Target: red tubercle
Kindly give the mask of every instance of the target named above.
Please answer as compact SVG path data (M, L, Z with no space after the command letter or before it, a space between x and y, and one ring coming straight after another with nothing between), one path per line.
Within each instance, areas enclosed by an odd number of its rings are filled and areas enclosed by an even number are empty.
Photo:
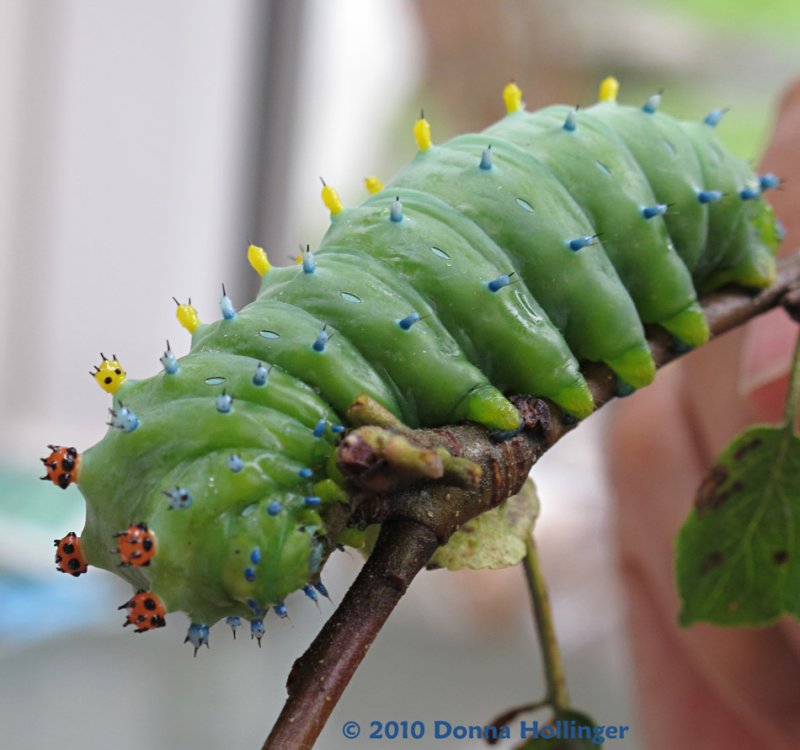
M76 577L87 572L88 565L83 554L80 538L73 532L69 532L66 536L59 540L53 540L56 548L55 562L59 571L70 574Z
M117 609L128 609L127 618L122 627L136 625L135 633L139 633L165 626L166 607L155 593L141 589L129 600Z
M41 479L50 481L65 490L72 482L77 483L78 470L80 459L80 455L74 447L64 447L56 445L47 445L51 452L49 456L41 459L47 473Z
M114 536L118 539L118 547L113 551L119 554L121 566L144 567L149 565L157 550L157 540L154 532L148 529L147 523L142 522L128 526L127 530L119 532Z

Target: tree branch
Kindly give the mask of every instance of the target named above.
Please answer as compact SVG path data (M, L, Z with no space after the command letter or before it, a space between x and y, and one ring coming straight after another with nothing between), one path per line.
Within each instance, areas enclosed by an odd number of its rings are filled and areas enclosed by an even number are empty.
M356 486L361 476L367 478L357 496L358 507L355 518L363 523L379 522L383 524L376 547L345 597L304 655L296 661L288 680L288 700L262 750L310 750L335 705L383 625L413 579L434 552L463 523L497 505L517 491L540 456L578 423L543 400L525 396L515 398L526 428L515 438L495 443L485 429L469 424L430 430L403 430L403 435L423 448L446 448L451 455L476 463L481 470L476 487L452 486L430 483L387 493L401 477L374 447L358 452L358 429L349 436L356 436L343 446L339 457ZM779 260L776 282L757 295L731 288L705 296L701 301L714 338L781 304L796 308L800 279L800 253ZM584 369L598 409L616 396L617 380L605 365L591 364ZM659 368L683 355L666 332L655 327L646 331L655 362ZM376 496L368 488L377 486L384 491Z

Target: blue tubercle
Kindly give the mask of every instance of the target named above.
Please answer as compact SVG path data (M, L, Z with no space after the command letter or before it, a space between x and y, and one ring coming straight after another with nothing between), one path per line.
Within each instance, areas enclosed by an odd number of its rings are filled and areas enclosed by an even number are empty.
M664 215L668 211L668 206L665 204L655 204L657 205L649 206L642 208L642 214L645 219L650 219L655 217Z
M216 398L216 410L221 414L229 414L232 410L233 398L224 391L223 393Z
M133 411L124 406L120 400L118 410L109 409L111 419L108 425L121 430L126 433L130 433L137 429L140 423L138 418Z
M312 345L313 350L320 353L324 352L328 341L330 340L330 336L326 331L327 326L325 326L320 332Z
M762 191L765 191L769 189L775 189L779 187L780 183L780 179L773 173L766 173L759 176L759 185Z
M279 501L275 500L270 503L267 507L267 513L271 516L276 516L280 513L282 509L282 505Z
M256 577L256 572L254 568L250 567L246 567L244 570L244 577L247 581L251 583L255 581Z
M275 613L282 619L288 618L288 613L285 603L281 602L273 606Z
M262 363L258 363L254 374L252 380L253 384L259 387L261 387L267 384L269 375L269 371Z
M653 94L647 99L645 103L642 107L642 111L648 114L654 114L657 110L660 104L662 92L660 91Z
M184 487L177 487L173 490L167 490L162 493L169 498L169 510L184 510L190 508L192 504L192 496L188 489Z
M700 203L703 204L715 203L722 199L723 193L717 190L702 190L697 193L697 198Z
M759 187L749 186L742 189L739 193L740 197L743 201L755 199L759 197L761 193L761 188Z
M189 642L193 645L195 658L199 649L202 645L206 645L209 649L209 626L202 624L192 623L189 627L184 643Z
M228 459L227 464L230 470L235 473L238 473L242 471L244 467L244 463L240 456L236 454L232 454Z
M403 221L402 204L399 197L396 197L390 208L390 219L392 222L399 223Z
M487 288L492 292L496 292L510 284L510 278L511 274L506 274L508 275L503 275L491 281L487 282Z
M234 640L236 639L236 635L237 631L241 626L241 618L237 616L233 616L231 617L227 617L225 621L226 623L231 629Z
M307 246L307 248L303 255L302 266L304 273L309 274L316 272L316 265L313 254Z
M576 130L577 122L577 109L569 111L563 125L563 129L569 132L573 132Z
M221 315L222 314L224 320L231 320L236 318L236 311L231 300L227 295L224 284L222 286L222 296L220 302Z
M576 252L588 246L592 245L595 238L595 236L587 235L570 240L568 243L570 250Z
M493 166L492 159L491 145L482 151L481 159L479 164L479 168L483 170L491 170Z
M318 603L318 598L317 594L312 585L306 584L303 588L304 594L313 601Z
M305 496L304 499L304 504L308 507L315 507L321 505L321 498L316 496Z
M263 619L255 619L250 621L251 639L255 638L258 643L260 649L261 646L261 641L265 633L265 628L264 624Z
M339 434L344 432L346 428L342 425L331 425L331 432L335 434Z
M160 361L166 373L170 375L178 374L180 367L172 351L168 339L166 345L166 350L160 359Z
M399 326L406 331L410 330L412 326L415 322L419 321L421 316L418 312L414 311L398 321Z
M320 438L324 436L327 423L326 419L320 419L316 425L313 431L313 436L316 438Z
M324 597L330 599L329 593L327 589L320 579L319 581L313 584L314 588Z
M303 468L298 471L298 476L303 479L307 479L313 477L313 469L306 467Z
M722 119L727 110L725 109L714 109L706 115L703 121L704 124L711 127L716 127Z
M250 551L250 559L253 564L258 565L261 561L262 557L260 548L257 547Z

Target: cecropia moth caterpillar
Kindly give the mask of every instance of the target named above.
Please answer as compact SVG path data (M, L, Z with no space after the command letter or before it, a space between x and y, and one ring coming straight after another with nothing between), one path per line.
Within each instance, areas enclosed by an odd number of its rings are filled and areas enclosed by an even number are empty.
M178 304L178 319L193 334L191 353L178 359L167 346L159 375L130 381L116 357L104 358L92 376L113 398L109 432L86 452L51 445L44 476L63 488L76 482L87 502L86 529L56 541L58 569L77 576L92 565L116 572L133 585L133 597L121 606L137 633L165 625L170 611L185 610L193 621L186 639L197 649L208 642L210 626L224 618L235 631L245 620L260 643L268 610L286 617L285 597L300 588L312 599L327 593L319 572L347 526L347 490L332 458L351 403L365 393L410 426L439 426L467 419L484 425L502 439L519 429L520 416L505 396L519 392L548 399L577 420L589 416L595 405L580 368L583 361L605 362L617 375L622 392L648 385L656 374L643 325L663 326L680 347L697 347L708 339L708 328L696 296L730 282L757 288L771 283L780 230L762 194L778 182L773 174L759 176L720 144L714 130L723 113L715 110L699 123L679 122L658 110L659 94L637 108L616 103L616 81L605 80L596 105L580 110L559 105L527 113L515 84L505 87L506 117L484 131L434 146L424 117L414 127L419 153L385 188L374 178L366 184L372 195L360 207L344 208L332 187L323 184L323 199L331 212L331 226L317 249L291 267L273 268L262 249L251 245L247 257L263 278L258 298L237 312L223 288L220 320L203 326L191 304Z

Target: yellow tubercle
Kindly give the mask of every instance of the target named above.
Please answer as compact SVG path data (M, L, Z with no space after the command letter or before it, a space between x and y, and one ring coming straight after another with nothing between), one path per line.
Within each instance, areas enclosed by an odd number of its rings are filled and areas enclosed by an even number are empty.
M177 305L176 317L181 325L192 335L200 325L200 320L196 309L191 305L191 298L187 304L182 304L175 300Z
M614 76L607 76L601 83L599 87L598 98L599 102L616 102L619 88L619 82Z
M413 132L417 146L420 151L426 151L430 148L432 144L430 124L425 118L423 112L418 120L414 123Z
M271 267L268 257L264 249L253 244L250 244L247 251L247 259L252 267L260 276L264 276L269 271Z
M507 113L511 113L519 111L523 109L522 94L521 90L514 81L510 81L503 89L503 97Z
M383 184L379 178L375 176L372 176L365 178L364 183L367 190L370 194L375 194L383 190Z
M125 381L127 375L114 354L111 359L107 359L101 352L102 361L100 366L95 366L95 371L90 373L95 379L99 386L105 391L113 395Z
M321 195L324 205L328 208L332 216L336 216L343 210L343 206L338 194L334 188L326 184L323 179Z

